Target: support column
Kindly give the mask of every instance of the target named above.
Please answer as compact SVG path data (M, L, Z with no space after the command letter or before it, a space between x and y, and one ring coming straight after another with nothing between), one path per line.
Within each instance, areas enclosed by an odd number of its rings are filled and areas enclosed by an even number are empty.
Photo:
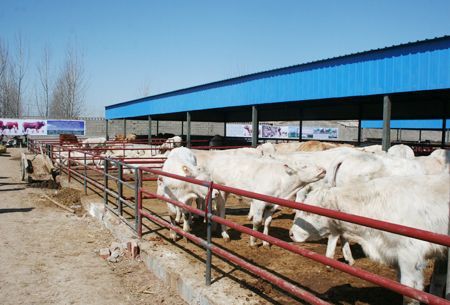
M383 128L382 143L382 147L383 151L387 151L390 147L391 142L390 135L390 129L391 109L391 102L390 98L387 95L383 97Z
M187 146L189 149L191 146L191 116L190 112L188 112L186 113L187 127L187 134L186 138Z
M152 141L152 119L150 115L148 117L148 144L150 145Z
M185 135L184 134L184 121L181 121L181 136Z
M361 144L362 131L361 124L361 118L359 118L358 121L357 139L357 143L359 147Z
M445 147L446 133L447 126L446 125L446 119L444 116L442 124L442 132L441 143L441 147L443 148Z
M359 147L361 145L362 133L361 123L362 111L362 106L363 105L359 104L358 111L358 122L357 139L357 143Z
M302 139L303 123L303 109L300 109L299 114L299 140L301 143Z
M125 118L123 121L123 134L126 138L127 132L127 128L126 123L127 125L127 121Z
M257 108L256 106L252 106L252 147L256 147L258 144L258 134L259 128L258 113Z
M158 137L159 131L159 120L157 120L156 125L156 134Z
M106 140L109 140L109 120L106 119L105 122L105 136Z
M224 138L227 136L226 127L227 122L224 122L224 126L223 135Z
M419 129L419 143L423 142L422 141L422 131L423 130Z

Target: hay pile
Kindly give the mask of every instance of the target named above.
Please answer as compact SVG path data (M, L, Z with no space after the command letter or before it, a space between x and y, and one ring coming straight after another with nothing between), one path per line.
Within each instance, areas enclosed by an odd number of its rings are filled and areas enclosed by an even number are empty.
M7 152L7 148L5 146L1 145L0 146L0 154L6 153Z

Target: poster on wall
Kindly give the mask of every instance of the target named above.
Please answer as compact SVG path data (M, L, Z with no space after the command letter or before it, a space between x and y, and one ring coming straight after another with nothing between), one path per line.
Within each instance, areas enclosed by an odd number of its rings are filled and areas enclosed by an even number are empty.
M269 139L271 138L276 139L299 139L299 126L276 125L262 124L259 127L259 137ZM302 132L302 139L321 140L338 139L338 128L320 127L303 127ZM226 127L227 136L232 137L252 137L252 128L251 124L227 124Z
M7 136L35 135L47 135L47 120L21 119L0 119L1 134Z
M58 135L62 133L80 135L85 135L85 121L79 120L49 120L27 119L6 119L0 118L0 127L1 135L8 136L37 135L37 136L54 135Z
M47 132L48 135L70 134L79 135L85 135L85 121L81 120L48 120L47 123L48 123Z

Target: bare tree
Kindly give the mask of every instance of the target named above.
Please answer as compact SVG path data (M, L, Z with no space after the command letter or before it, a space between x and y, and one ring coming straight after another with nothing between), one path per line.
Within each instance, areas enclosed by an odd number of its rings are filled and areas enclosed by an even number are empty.
M73 48L69 48L67 53L66 60L56 80L55 87L53 91L51 103L51 110L52 116L60 118L66 118L66 119L79 117L82 113L84 109L84 93L85 89L84 74L84 68L80 56Z
M37 67L39 77L39 81L42 91L41 95L36 92L36 102L39 115L48 118L49 116L50 107L51 89L52 84L50 72L50 51L48 46L44 47L42 57L40 62Z
M11 108L12 112L12 116L16 117L20 117L22 110L23 95L24 87L23 82L25 74L26 68L26 58L25 50L23 44L22 36L19 34L16 38L16 55L13 62L10 67L11 78L12 82L10 90L13 90L13 95L14 99L12 101L13 103Z

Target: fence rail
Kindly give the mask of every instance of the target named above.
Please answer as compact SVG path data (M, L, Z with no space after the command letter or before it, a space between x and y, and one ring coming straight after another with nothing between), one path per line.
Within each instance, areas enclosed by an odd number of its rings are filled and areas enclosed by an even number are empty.
M88 187L94 187L103 193L105 207L115 214L141 237L143 233L143 217L161 226L169 229L203 247L207 252L205 280L208 285L211 281L211 268L212 254L217 255L251 272L286 291L312 304L329 304L311 293L233 254L228 251L213 244L211 240L211 226L212 222L218 223L240 232L268 242L281 248L344 272L367 281L428 304L450 304L449 301L419 290L409 287L359 268L348 265L315 252L248 228L240 224L217 216L212 213L211 201L212 191L216 190L234 194L345 221L377 229L450 247L450 237L445 235L341 212L243 190L222 185L209 181L204 181L171 174L158 169L128 164L163 164L163 159L114 158L98 156L100 149L91 149L60 145L60 143L35 141L27 147L31 151L38 152L42 146L43 151L51 156L53 160L57 160L63 171L68 175L68 179L73 177L82 183L86 193ZM157 176L164 176L203 186L209 189L205 198L206 206L204 211L169 198L157 194L148 190L143 181L155 181ZM206 218L207 222L206 236L202 238L187 232L163 219L158 215L152 214L143 209L143 200L151 199L167 202L192 213ZM124 187L132 190L133 196L124 196ZM110 188L110 182L117 182L117 189ZM122 173L126 169L133 173L127 176ZM96 165L88 165L90 161L100 163ZM95 174L100 177L91 177ZM68 153L65 157L63 152ZM73 157L74 152L77 156Z

